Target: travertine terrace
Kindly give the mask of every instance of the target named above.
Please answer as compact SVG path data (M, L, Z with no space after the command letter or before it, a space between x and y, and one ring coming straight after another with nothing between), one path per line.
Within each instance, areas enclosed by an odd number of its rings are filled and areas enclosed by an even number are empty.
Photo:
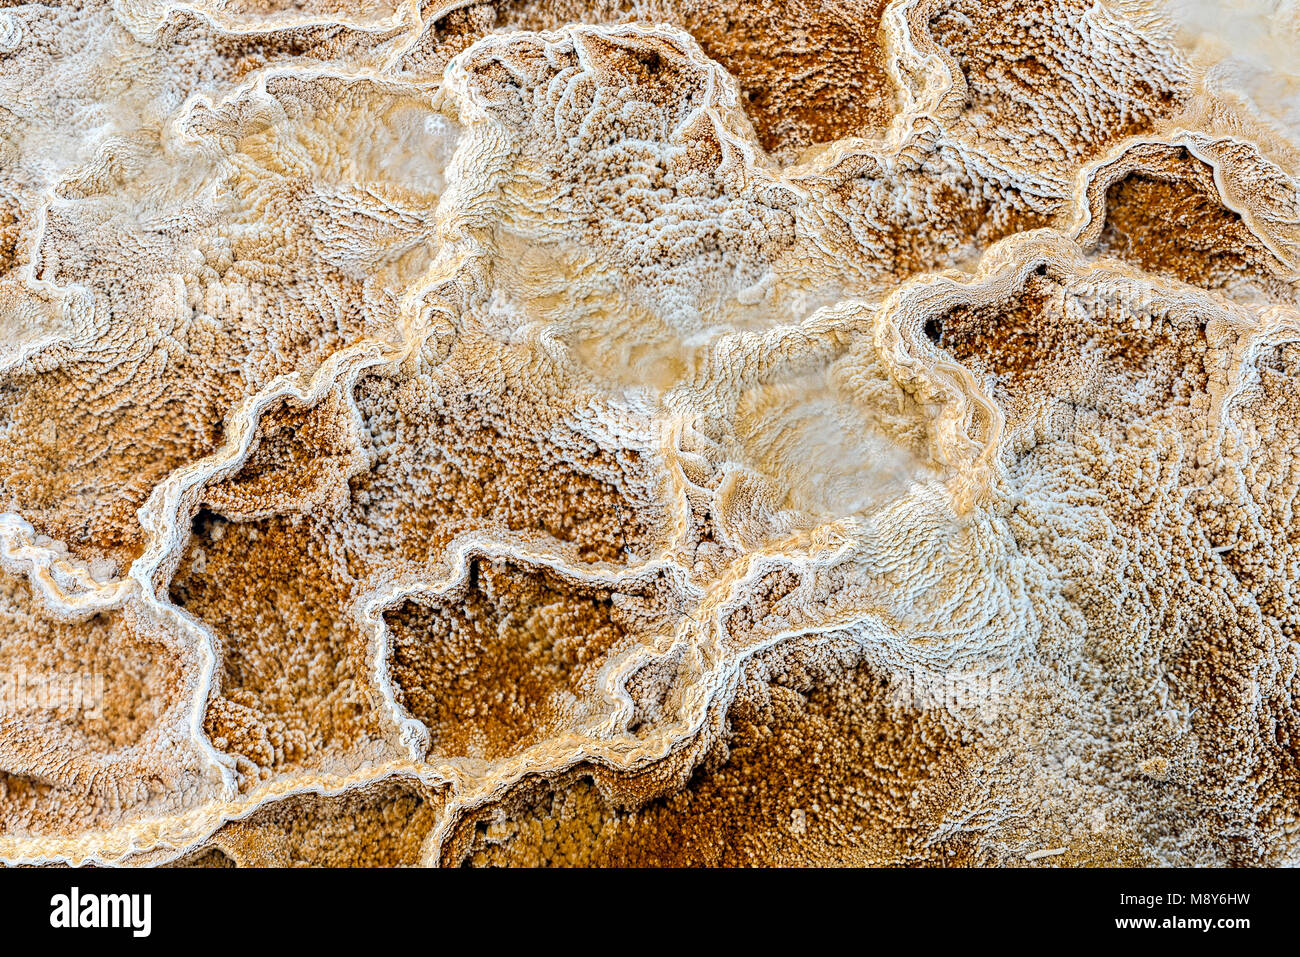
M625 864L1210 865L1300 863L1300 79L1284 51L1300 49L1300 6L1106 0L191 0L48 0L0 9L0 862L153 865ZM1273 46L1248 49L1214 18L1255 23Z

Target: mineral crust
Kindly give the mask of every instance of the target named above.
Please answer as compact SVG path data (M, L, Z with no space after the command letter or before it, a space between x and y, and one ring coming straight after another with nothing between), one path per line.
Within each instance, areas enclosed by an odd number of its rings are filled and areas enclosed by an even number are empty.
M1295 1L1229 5L1145 0L49 0L0 4L0 863L150 865L1300 865L1300 205L1300 8Z

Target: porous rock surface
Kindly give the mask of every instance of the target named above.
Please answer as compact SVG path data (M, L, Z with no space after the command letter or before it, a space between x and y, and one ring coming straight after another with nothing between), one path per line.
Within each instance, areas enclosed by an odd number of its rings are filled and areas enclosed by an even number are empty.
M1205 5L1081 0L191 0L51 0L0 6L0 674L0 862L194 865L722 864L1201 865L1300 864L1300 80L1208 39ZM1286 1L1261 18L1300 46L1300 11ZM66 675L90 676L75 698L31 690Z

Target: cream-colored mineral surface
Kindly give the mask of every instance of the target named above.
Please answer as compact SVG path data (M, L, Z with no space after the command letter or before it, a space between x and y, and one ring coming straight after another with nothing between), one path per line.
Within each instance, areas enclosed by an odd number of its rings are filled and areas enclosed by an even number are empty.
M995 0L49 0L0 6L0 862L215 865L708 864L1207 865L1300 863L1300 6L1295 1Z

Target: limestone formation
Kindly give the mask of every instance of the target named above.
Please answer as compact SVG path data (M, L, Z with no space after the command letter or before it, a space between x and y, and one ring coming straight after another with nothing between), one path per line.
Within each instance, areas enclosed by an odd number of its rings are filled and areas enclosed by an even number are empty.
M1300 5L1143 0L48 0L0 7L0 863L147 865L1292 865L1300 863L1300 80Z

